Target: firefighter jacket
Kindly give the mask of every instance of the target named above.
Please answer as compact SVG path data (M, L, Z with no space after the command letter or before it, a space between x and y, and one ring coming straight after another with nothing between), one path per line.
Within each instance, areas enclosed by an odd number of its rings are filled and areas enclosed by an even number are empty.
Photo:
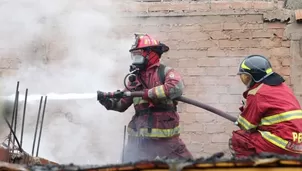
M256 130L256 134L260 135L259 140L263 139L267 141L270 145L276 146L287 151L291 153L297 154L302 153L302 113L300 105L298 101L289 87L284 83L277 86L272 86L261 83L255 85L250 89L246 91L243 95L246 99L246 103L244 107L241 115L239 116L237 121L241 127L245 130ZM254 139L252 140L256 142L258 140Z
M129 108L133 103L135 111L135 114L130 122L128 126L128 135L130 136L152 138L167 138L177 136L180 134L179 121L179 116L177 112L176 106L176 102L172 100L182 95L184 85L180 74L173 69L169 67L165 67L164 72L164 85L161 81L158 72L159 67L161 63L158 62L149 67L141 76L142 81L146 84L144 85L147 86L149 99L144 99L141 97L126 97L122 98L116 102L113 106L112 110L123 112ZM140 80L140 82L135 82L135 84L130 84L135 91L139 91L147 88L142 85Z

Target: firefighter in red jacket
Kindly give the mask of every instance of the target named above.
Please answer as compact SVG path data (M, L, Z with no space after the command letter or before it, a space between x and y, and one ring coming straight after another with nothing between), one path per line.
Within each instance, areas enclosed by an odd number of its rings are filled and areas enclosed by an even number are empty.
M246 103L240 109L242 113L240 114L236 123L242 129L240 130L234 131L231 140L231 147L236 157L245 157L265 152L295 156L302 154L302 111L299 103L292 91L284 82L284 79L277 73L273 72L271 64L265 57L258 55L252 55L247 57L241 62L238 75L239 74L242 81L247 87L247 90L243 93L243 97L246 99Z
M179 118L176 107L177 103L172 99L174 99L182 95L184 86L180 74L172 68L168 67L164 68L164 83L161 83L158 72L160 65L160 61L161 55L169 50L169 47L152 38L147 34L135 34L136 41L130 50L131 56L133 61L129 71L136 72L136 80L129 83L127 87L134 91L144 91L144 97L122 97L118 99L108 98L105 97L105 92L98 92L98 101L108 110L114 110L120 112L125 112L133 103L135 111L135 114L130 122L128 126L128 142L125 151L125 162L144 160L152 160L158 157L164 157L178 159L185 159L192 158L192 156L179 136L180 135Z

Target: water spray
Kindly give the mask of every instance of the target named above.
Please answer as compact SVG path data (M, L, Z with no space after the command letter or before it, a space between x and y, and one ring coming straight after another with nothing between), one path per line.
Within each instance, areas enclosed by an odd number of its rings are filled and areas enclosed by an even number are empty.
M28 101L26 102L32 102L39 101L41 98L41 96L47 96L47 100L84 100L95 99L97 98L97 94L95 93L67 93L63 94L55 93L48 93L43 95L41 94L36 94L28 95L26 100ZM11 94L13 95L5 96L0 97L4 99L6 100L13 101L15 97L15 94ZM19 101L24 101L26 95L20 94L19 95Z

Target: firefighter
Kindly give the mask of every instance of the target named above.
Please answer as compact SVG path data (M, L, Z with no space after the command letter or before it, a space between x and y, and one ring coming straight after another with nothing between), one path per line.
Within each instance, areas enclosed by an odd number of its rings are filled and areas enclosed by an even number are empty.
M241 129L233 132L232 138L230 140L231 147L236 157L247 157L253 155L258 155L263 152L296 156L302 153L302 111L299 103L292 91L284 82L285 81L280 75L273 71L270 63L266 57L259 55L252 55L245 58L240 64L238 73L243 83L248 89L242 94L246 100L244 106L240 107L241 113L238 118L236 123Z
M174 69L160 63L160 59L163 53L168 51L169 47L148 35L149 34L135 34L135 42L129 51L133 61L129 71L135 74L135 78L128 82L128 89L132 91L144 91L144 97L124 97L112 99L105 96L107 92L98 92L98 101L108 110L112 110L120 112L125 112L133 103L135 111L135 114L128 125L128 142L125 151L125 162L130 162L142 160L152 160L158 157L162 158L185 159L191 159L192 157L185 144L180 138L179 116L177 112L177 102L172 100L182 95L184 85L180 74ZM124 91L112 92L116 94Z

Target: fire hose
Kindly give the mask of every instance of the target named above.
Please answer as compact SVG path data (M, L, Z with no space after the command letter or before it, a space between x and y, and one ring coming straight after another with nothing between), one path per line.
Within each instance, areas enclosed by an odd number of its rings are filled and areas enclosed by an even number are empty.
M182 96L179 97L174 99L175 100L183 102L201 108L218 115L232 122L236 122L237 118L218 109L211 106L186 97ZM110 93L106 94L106 96L111 98L126 97L142 97L144 93L140 91L135 91L133 92L129 91L125 91L127 92L116 93L118 94Z

